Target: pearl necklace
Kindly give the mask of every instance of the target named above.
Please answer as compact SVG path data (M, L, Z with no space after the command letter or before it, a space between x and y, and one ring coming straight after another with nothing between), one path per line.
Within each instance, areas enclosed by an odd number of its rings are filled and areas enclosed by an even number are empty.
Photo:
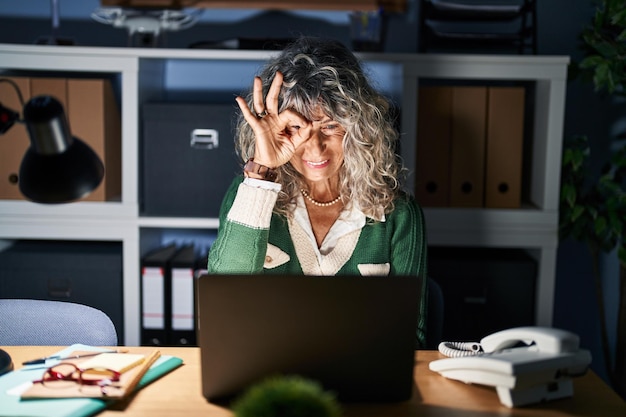
M306 190L302 189L301 188L301 192L305 198L311 202L313 204L317 206L324 207L330 206L335 204L341 200L341 195L330 201L326 202L320 202L311 197Z

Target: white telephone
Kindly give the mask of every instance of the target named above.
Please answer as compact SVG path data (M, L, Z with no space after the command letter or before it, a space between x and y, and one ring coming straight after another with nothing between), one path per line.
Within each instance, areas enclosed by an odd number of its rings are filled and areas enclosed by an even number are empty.
M509 407L515 407L572 396L573 390L572 378L583 375L591 362L590 351L579 349L579 336L567 331L553 328L532 326L514 328L497 332L482 339L480 344L472 343L468 349L455 355L449 349L456 346L444 341L440 346L440 351L449 356L459 356L432 361L429 365L430 369L448 378L464 382L491 386L495 386L501 403Z

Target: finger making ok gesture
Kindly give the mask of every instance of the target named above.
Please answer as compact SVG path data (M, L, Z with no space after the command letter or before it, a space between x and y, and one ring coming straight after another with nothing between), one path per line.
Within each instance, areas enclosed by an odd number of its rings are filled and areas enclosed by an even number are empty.
M312 123L293 109L286 109L279 113L279 96L283 83L283 76L282 72L276 72L266 97L263 97L263 87L261 78L255 76L253 87L253 110L249 107L244 98L240 97L235 98L242 112L243 116L252 129L255 135L255 152L254 159L256 163L272 168L276 168L288 162L294 154L297 148L307 140L311 133Z

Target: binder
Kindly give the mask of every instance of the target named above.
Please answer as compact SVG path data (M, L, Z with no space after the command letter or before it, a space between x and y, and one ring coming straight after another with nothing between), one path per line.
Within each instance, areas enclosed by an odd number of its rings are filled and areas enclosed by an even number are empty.
M450 175L450 205L454 207L482 207L484 195L484 175L486 131L487 91L487 86L454 86L452 97L452 121Z
M110 81L103 79L73 79L50 77L5 77L17 83L25 101L40 95L50 95L57 99L64 107L72 134L87 143L98 155L105 165L106 171L102 184L84 199L91 201L102 201L115 199L121 196L121 118ZM17 124L4 134L0 143L0 199L24 199L18 188L18 176L20 163L30 143L24 124ZM22 106L15 91L9 83L0 83L0 103L22 114Z
M16 123L4 134L0 138L0 199L24 200L25 198L19 190L19 170L23 157L30 145L30 141L25 124ZM50 78L10 77L1 77L10 79L17 84L25 102L38 95L53 95L65 107L67 103L66 88L66 83L64 79ZM5 106L19 113L23 119L23 104L19 101L17 93L11 84L2 81L0 85L0 102Z
M167 335L171 320L171 300L169 296L171 292L170 261L178 249L174 243L155 250L145 255L141 261L141 344L146 345L165 345L168 340Z
M67 82L67 110L71 133L89 145L103 162L105 166L105 175L101 183L94 191L84 198L84 201L106 201L119 199L121 195L121 118L110 81L105 79L79 79L69 78Z
M450 180L451 117L452 105L452 87L446 86L427 86L419 88L418 100L417 144L416 167L416 186L415 193L417 201L423 206L440 207L447 207L450 203L450 196L449 192Z
M0 137L0 199L23 200L25 199L19 190L18 184L19 180L19 170L22 159L25 153L30 145L30 141L24 124L20 123L16 123ZM0 82L0 102L3 106L19 113L22 117L22 103L20 102L18 94L12 85L7 82ZM5 77L1 77L8 79L16 83L25 100L30 96L30 79L26 77Z
M31 80L31 96L33 97L41 95L48 95L57 99L62 105L66 112L68 112L67 80L68 79L62 78L34 77ZM70 122L70 130L73 131Z
M485 207L494 208L519 208L521 204L521 194L523 151L525 91L523 87L490 87L488 94L488 120L486 152L485 201Z
M175 346L196 346L195 283L196 257L194 245L187 245L179 250L172 259L170 265L171 293L171 327L168 339L168 344Z

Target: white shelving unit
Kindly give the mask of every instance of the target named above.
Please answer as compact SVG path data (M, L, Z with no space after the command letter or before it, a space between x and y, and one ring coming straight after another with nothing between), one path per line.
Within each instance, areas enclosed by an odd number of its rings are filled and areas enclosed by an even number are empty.
M123 304L126 345L139 345L140 317L140 287L139 282L140 258L149 248L150 234L145 230L190 229L216 229L219 221L214 218L190 218L142 217L139 210L139 167L140 110L142 103L175 99L187 96L225 97L234 101L234 95L249 87L255 71L273 52L254 51L105 48L17 45L0 45L0 75L43 74L58 73L60 77L73 73L111 74L119 80L122 121L122 201L101 202L81 202L63 205L42 205L24 201L0 201L0 239L18 239L120 241L123 247ZM409 168L415 167L417 120L417 89L421 78L531 81L535 87L533 148L530 207L517 210L430 208L425 210L430 244L441 246L463 246L525 248L537 259L539 267L536 303L537 325L551 325L557 241L559 187L567 57L391 54L362 54L361 57L381 88L402 106L403 156ZM413 178L407 186L413 189Z
M417 91L420 79L519 81L533 82L534 86L533 120L531 169L529 173L530 191L528 206L522 209L425 208L429 244L440 246L467 246L526 249L536 259L538 267L535 308L536 324L547 326L552 325L557 250L561 160L566 89L568 57L556 56L516 56L424 55L413 56L404 62L404 94L402 104L403 114L402 125L407 138L415 138L417 130L417 101L413 92ZM408 140L403 143L404 157L409 167L415 166L416 141Z

